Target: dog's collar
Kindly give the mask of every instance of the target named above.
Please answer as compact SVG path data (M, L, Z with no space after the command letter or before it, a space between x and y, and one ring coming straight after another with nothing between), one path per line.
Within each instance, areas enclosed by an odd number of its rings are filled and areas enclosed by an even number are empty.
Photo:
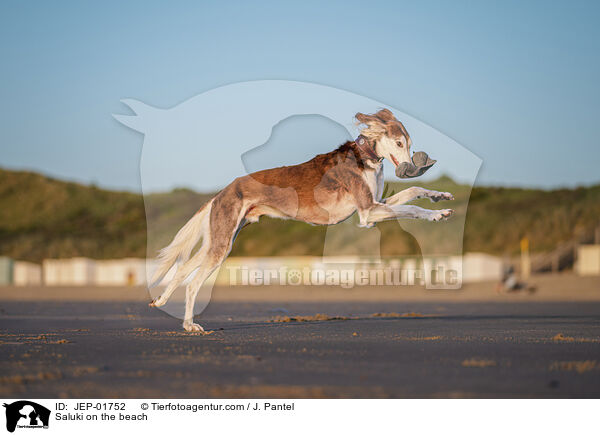
M368 138L360 134L355 141L356 144L361 154L361 157L366 158L380 162L383 160L383 157L380 157L376 154L374 145L372 145Z

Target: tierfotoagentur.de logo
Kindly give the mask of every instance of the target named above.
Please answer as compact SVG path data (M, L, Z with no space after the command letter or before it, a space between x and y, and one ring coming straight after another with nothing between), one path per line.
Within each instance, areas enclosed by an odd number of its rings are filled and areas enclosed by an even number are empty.
M6 422L6 428L8 432L14 432L16 428L23 429L30 429L43 428L47 429L49 426L50 410L43 406L34 402L25 400L21 400L8 404L2 404L5 408Z
M147 279L153 306L184 320L184 329L191 332L203 329L191 320L208 306L214 285L331 285L346 288L368 285L423 285L428 289L458 289L462 286L463 233L470 191L482 162L480 158L452 139L400 110L352 92L318 84L281 80L264 80L236 83L207 91L170 108L158 108L133 99L122 99L134 114L114 114L119 122L144 135L140 167L141 182L147 223ZM232 259L226 260L241 229L258 221L261 217L297 221L325 227L320 256L287 264L288 260L259 258L254 265L249 258L239 265ZM154 195L158 185L168 182L174 186L194 186L200 170L210 182L233 183L188 216L175 235L161 196ZM392 220L415 241L415 258L382 255L381 246L385 240L375 223ZM409 184L411 179L421 176L435 164L433 177L447 174L460 182L456 197L450 192L431 190ZM327 154L318 154L325 146L316 146L329 132L339 138L334 144L340 147ZM384 165L406 184L385 185ZM406 204L422 198L441 204L431 209ZM318 156L305 163L299 162L312 155L311 145ZM177 207L187 209L189 201L184 199ZM423 145L436 160L423 151L414 152ZM246 175L241 177L223 176L226 172ZM290 163L298 163L295 169L286 169ZM257 101L261 101L261 111L256 111ZM215 107L229 107L226 112ZM231 157L223 157L224 149Z

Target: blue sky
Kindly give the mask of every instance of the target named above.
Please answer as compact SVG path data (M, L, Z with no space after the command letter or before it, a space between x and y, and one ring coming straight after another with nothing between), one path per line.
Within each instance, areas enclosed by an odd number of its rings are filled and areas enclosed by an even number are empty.
M242 81L272 79L305 81L344 89L400 109L457 141L483 159L477 183L551 187L600 183L600 145L596 133L600 110L600 25L600 2L344 2L324 4L320 2L59 2L50 3L6 1L0 5L0 86L2 99L0 118L0 167L33 169L61 178L94 183L109 188L140 190L139 160L143 137L112 119L111 113L129 113L119 100L131 97L161 108L169 108L212 88ZM224 161L241 157L222 149Z

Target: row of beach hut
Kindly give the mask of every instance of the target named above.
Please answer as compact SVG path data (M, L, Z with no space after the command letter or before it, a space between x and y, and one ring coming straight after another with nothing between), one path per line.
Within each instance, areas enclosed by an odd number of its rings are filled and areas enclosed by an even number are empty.
M146 260L138 258L130 258L110 260L95 260L81 257L66 259L46 259L40 264L23 261L15 261L6 257L0 257L0 284L22 286L34 286L39 285L58 286L62 285L69 286L87 285L108 286L144 285L146 277Z
M503 263L501 259L490 255L478 253L468 253L463 256L452 256L432 258L410 257L370 261L358 258L318 257L291 257L229 258L216 278L216 285L244 285L245 280L242 275L247 272L280 270L283 266L287 271L315 270L315 271L381 269L408 270L424 270L429 280L433 275L428 270L441 277L448 270L456 271L458 277L457 286L465 282L497 281L502 277ZM129 258L109 260L96 260L82 257L66 259L46 259L40 264L22 261L14 261L5 257L0 257L0 285L33 286L39 285L54 286L134 286L146 284L146 270L152 271L155 266L154 262L139 258Z

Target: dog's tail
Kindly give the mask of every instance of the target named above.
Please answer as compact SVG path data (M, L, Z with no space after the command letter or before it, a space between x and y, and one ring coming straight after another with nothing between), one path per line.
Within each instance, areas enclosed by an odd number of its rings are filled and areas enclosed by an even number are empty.
M212 199L207 203L201 207L199 211L179 230L170 244L159 251L158 258L158 266L152 277L149 287L153 287L159 284L174 264L179 261L188 261L193 249L201 238L203 238L206 232L209 217L213 201Z

